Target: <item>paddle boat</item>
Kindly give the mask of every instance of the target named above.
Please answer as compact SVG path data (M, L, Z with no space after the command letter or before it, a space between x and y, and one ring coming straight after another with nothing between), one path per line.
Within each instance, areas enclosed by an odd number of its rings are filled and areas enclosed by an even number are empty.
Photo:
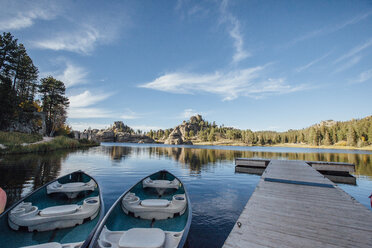
M162 170L142 179L127 191L121 195L106 214L96 231L89 246L91 248L170 248L183 247L186 241L191 222L192 216L191 206L189 198L183 183L176 177L168 171Z
M83 248L88 246L93 234L104 214L104 207L100 190L98 185L95 179L81 171L76 171L52 181L32 192L20 200L0 215L0 237L1 247L56 248Z
M0 215L4 210L6 205L7 199L6 193L1 187L0 190Z

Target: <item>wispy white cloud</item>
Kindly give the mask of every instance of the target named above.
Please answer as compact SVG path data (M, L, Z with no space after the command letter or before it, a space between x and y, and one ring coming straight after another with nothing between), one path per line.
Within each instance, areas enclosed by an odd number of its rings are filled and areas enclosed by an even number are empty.
M197 4L193 6L188 10L188 14L189 16L193 16L197 15L200 16L204 16L208 15L209 11L208 9L204 8L200 5Z
M112 95L111 93L107 93L99 94L95 93L93 94L88 90L87 90L82 93L77 95L71 96L69 97L70 103L70 107L74 108L91 106L92 105L98 102L100 102L106 99Z
M131 125L132 126L129 126L135 130L141 130L147 132L151 130L155 130L164 129L166 128L158 126L146 125Z
M293 45L299 42L319 36L335 32L340 30L350 25L356 24L357 23L365 19L371 15L372 14L372 10L369 11L364 13L362 13L354 17L343 22L341 22L335 25L329 25L319 29L311 31L292 40L288 45Z
M71 122L67 123L72 127L73 130L82 131L89 128L94 129L105 129L109 127L110 126L109 124L105 124L93 122Z
M139 87L157 90L171 93L186 94L208 93L215 94L222 96L224 100L232 100L237 98L240 96L246 96L254 98L259 98L269 94L283 94L303 90L308 87L305 85L291 86L281 78L276 79L270 78L264 80L260 74L265 67L256 67L232 71L226 73L218 71L211 74L202 74L174 73L166 74L155 79L154 81L139 85Z
M318 58L317 58L305 65L297 68L296 71L299 72L303 71L311 67L315 64L316 64L326 58L332 53L330 52L329 52L324 55Z
M208 16L211 11L211 7L209 3L204 1L195 2L186 0L178 0L174 8L177 13L178 16L182 19L189 18L189 20L194 20L198 18L204 18Z
M198 114L198 112L193 109L186 109L178 116L181 118L187 119Z
M82 122L69 122L69 125L72 126L73 130L83 131L89 128L94 129L104 129L108 128L111 124L100 123L94 122L84 121ZM131 125L129 126L135 130L141 130L147 132L151 130L154 130L165 129L164 127L148 125Z
M135 112L128 108L127 108L124 113L124 114L121 115L120 118L129 120L142 118L143 117L142 115Z
M176 7L175 5L175 10L180 10L184 4L185 1L183 0L177 0Z
M63 31L59 33L53 34L51 38L48 38L43 40L35 41L32 43L34 47L44 49L48 49L58 51L62 50L84 54L90 54L94 49L98 42L106 38L101 32L101 31L94 27L89 25L85 25L77 30L73 31L69 30Z
M357 64L361 59L363 57L359 56L355 56L349 60L345 63L337 68L334 72L334 73L338 73L346 70Z
M88 71L84 68L71 63L67 61L66 62L66 66L65 70L61 73L57 73L56 78L61 81L65 83L66 87L69 87L77 85L86 83L87 81L86 76L88 75Z
M333 62L335 64L340 62L344 60L354 56L359 53L368 48L371 46L372 46L372 38L370 39L364 43L357 46L353 48L348 52L345 54L341 56Z
M233 63L237 63L245 59L250 56L250 53L245 50L244 47L244 42L242 34L240 28L240 23L238 19L234 16L227 10L228 0L223 0L220 6L221 14L221 21L230 24L229 27L229 34L234 41L234 44L235 52L233 56Z
M113 94L107 93L92 93L87 90L77 95L69 96L70 104L68 111L68 118L77 118L81 119L86 118L107 118L120 116L107 109L94 107L89 107L96 104L108 98Z
M67 88L83 84L88 83L88 81L87 77L89 73L87 69L76 64L71 62L68 60L64 58L53 58L52 62L50 63L57 65L58 68L63 68L65 69L60 69L53 71L43 71L40 73L40 77L46 77L50 75L63 82Z
M120 9L120 11L115 8L116 4L113 4L99 10L84 11L79 2L67 2L66 11L62 12L58 17L58 21L59 25L54 25L53 28L46 27L44 32L32 41L29 44L36 48L58 51L68 51L85 55L90 55L98 45L107 44L115 41L119 34L130 22L125 9Z
M106 109L101 108L83 107L70 107L67 112L68 114L68 118L79 119L98 118L114 118L115 116L115 114L113 112Z
M360 73L356 79L351 82L355 83L363 83L367 81L372 79L372 69L371 69L364 71Z
M120 112L105 108L96 107L97 104L107 99L113 95L113 93L107 93L91 92L90 90L86 90L79 94L69 96L70 104L68 111L68 117L74 119L103 118L124 119L131 120L136 119L143 118L143 114L137 113L128 108L124 110L124 113L120 111Z
M13 0L9 1L1 1L0 5L3 7L0 10L0 30L2 31L17 30L30 27L34 24L36 20L49 20L54 18L58 14L58 10L55 4L48 2L48 4L43 4L43 1L15 1Z

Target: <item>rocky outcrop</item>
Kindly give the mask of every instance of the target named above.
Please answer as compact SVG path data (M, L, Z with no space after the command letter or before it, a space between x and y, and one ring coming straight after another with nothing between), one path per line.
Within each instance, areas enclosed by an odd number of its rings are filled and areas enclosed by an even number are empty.
M114 142L115 140L115 132L113 130L107 129L109 130L102 130L97 132L95 136L98 141L103 142Z
M43 135L47 134L46 133L45 120L45 113L41 112L32 112L28 113L24 113L22 118L18 118L18 120L15 120L11 122L9 126L5 131L14 132L19 132L31 134L32 133L37 133Z
M95 129L91 130L89 129L82 132L77 131L73 131L75 139L84 139L93 140L99 142L117 142L140 143L155 143L155 141L149 137L145 135L139 134L135 134L133 129L126 125L121 121L116 121L113 126L107 129L100 129L102 130Z
M155 141L149 137L145 135L137 134L132 134L120 132L116 134L116 142L120 142L137 143L155 143Z
M173 144L177 145L182 144L192 145L192 141L189 140L189 137L195 135L200 131L201 127L200 123L203 122L202 116L201 115L197 115L195 116L191 116L189 121L187 122L185 121L184 120L182 124L175 127L168 137L164 142L164 144Z

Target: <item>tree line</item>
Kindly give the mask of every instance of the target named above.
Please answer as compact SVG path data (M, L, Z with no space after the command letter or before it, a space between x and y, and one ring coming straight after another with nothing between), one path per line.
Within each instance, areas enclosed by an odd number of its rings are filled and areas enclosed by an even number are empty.
M332 145L362 147L372 145L372 115L361 119L355 119L348 121L341 122L331 121L326 121L301 130L289 130L285 132L267 131L262 131L242 130L230 127L226 127L223 125L217 126L215 122L211 123L204 120L198 121L194 121L193 125L197 125L197 131L188 131L185 136L186 139L202 141L210 141L229 140L247 144L248 145L269 145L289 143L310 145L317 146L323 145L328 146ZM165 130L151 130L146 134L156 140L165 140L174 129L167 129Z
M35 124L35 113L42 112L45 116L45 120L46 134L52 136L58 131L65 129L66 114L66 110L69 104L69 100L65 95L65 87L64 83L50 76L38 80L39 72L37 67L35 66L24 45L17 40L11 33L4 33L0 35L0 130L9 130L14 123L32 124L42 126L40 119Z

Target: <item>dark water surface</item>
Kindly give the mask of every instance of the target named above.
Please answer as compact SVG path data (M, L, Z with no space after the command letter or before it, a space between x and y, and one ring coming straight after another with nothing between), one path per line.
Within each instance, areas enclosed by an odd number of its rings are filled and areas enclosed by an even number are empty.
M188 240L189 247L221 247L255 188L260 178L256 175L234 173L234 159L239 157L320 161L346 162L356 164L356 170L357 186L340 184L340 187L368 208L371 209L368 196L372 193L372 152L343 150L308 149L294 148L264 147L232 147L186 146L148 145L105 143L100 146L84 150L70 151L61 151L45 154L29 154L0 157L0 185L8 194L8 206L17 200L44 184L60 176L80 169L96 178L100 184L107 210L122 193L138 181L149 174L162 169L166 169L177 176L184 182L192 201L193 218Z

